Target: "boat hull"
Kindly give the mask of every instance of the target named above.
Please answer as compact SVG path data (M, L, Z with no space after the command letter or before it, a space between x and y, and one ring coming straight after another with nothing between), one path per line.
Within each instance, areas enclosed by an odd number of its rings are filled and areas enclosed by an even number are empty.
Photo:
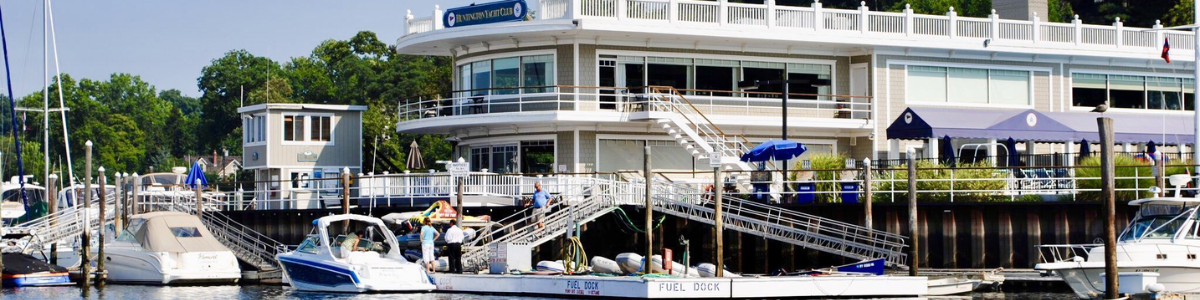
M351 269L349 265L324 261L309 260L281 254L277 258L285 273L291 287L301 291L354 293L375 292L420 292L431 291L437 289L419 265L413 264L402 266L378 266L364 267L365 272L357 272Z
M241 272L236 263L236 258L232 258L232 253L227 253L227 259L233 259L232 263L228 262L218 262L222 267L203 266L178 268L164 268L162 258L150 252L134 251L106 251L106 257L110 258L105 262L105 268L108 272L107 281L114 283L126 283L168 285L212 284L235 284L241 277Z
M8 287L23 287L46 286L55 286L68 285L72 284L70 280L68 272L41 272L43 273L25 274L3 274L3 286Z
M1105 284L1101 276L1105 271L1102 263L1093 263L1062 262L1056 263L1039 264L1036 269L1052 271L1066 282L1080 298L1095 298L1103 296ZM1118 271L1122 273L1147 272L1158 273L1157 283L1163 285L1165 293L1196 293L1200 291L1200 266L1185 267L1177 266L1140 266L1138 267L1119 267Z

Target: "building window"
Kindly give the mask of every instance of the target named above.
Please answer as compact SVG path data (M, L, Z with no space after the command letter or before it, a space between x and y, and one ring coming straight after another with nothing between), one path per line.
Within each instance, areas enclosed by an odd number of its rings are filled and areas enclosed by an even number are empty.
M527 174L544 174L554 172L555 156L554 140L545 140L543 141L522 141L520 147L520 162L521 172Z
M470 167L472 171L481 171L484 169L490 169L491 155L491 147L471 147L471 154Z
M965 104L996 104L1012 106L1026 106L1031 105L1031 72L1014 70L999 70L947 67L925 66L908 66L907 89L908 101L915 102Z
M535 93L548 92L554 83L554 55L534 55L484 60L462 65L458 67L459 74L457 87L464 92L461 96L503 95L516 94L522 91L521 87L529 87L523 90L526 93Z
M309 141L331 141L331 116L309 116L311 125Z
M265 115L255 115L249 118L243 118L243 135L244 143L256 143L265 141L265 132L264 128L265 120Z
M332 142L332 116L326 115L301 115L283 115L283 141L290 142Z
M1194 88L1194 80L1189 78L1119 75L1080 73L1073 73L1072 78L1072 104L1077 107L1093 107L1103 104L1107 104L1112 108L1160 110L1180 111L1184 110L1189 111L1193 110Z

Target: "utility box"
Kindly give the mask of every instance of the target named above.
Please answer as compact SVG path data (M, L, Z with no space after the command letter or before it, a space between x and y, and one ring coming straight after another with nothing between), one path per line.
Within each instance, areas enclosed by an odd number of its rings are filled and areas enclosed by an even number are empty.
M498 243L489 245L489 273L494 274L505 274L512 270L516 270L527 271L532 269L531 259L532 247L527 243L510 242L508 243Z

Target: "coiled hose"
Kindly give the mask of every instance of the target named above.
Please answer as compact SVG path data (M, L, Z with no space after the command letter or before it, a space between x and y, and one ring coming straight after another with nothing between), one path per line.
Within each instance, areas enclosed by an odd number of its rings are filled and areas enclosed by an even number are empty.
M561 249L560 256L563 261L565 274L576 274L587 273L589 269L589 260L581 242L578 237L570 237L567 241L567 245Z

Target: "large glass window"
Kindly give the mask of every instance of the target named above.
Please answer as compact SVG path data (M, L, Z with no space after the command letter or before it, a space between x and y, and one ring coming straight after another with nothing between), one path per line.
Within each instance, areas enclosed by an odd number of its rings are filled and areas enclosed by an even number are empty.
M759 66L753 67L743 66L743 80L748 81L782 80L785 76L785 71L782 64L771 65L759 64L755 64ZM782 85L765 85L757 87L752 93L747 94L748 97L765 98L779 98L778 94L763 94L766 93L782 93Z
M938 102L970 104L995 104L1025 106L1031 104L1031 72L1015 70L999 70L947 67L923 66L908 66L908 74L907 85L909 100L917 102Z
M550 173L554 171L555 156L554 149L554 145L551 139L546 141L525 141L521 142L520 153L520 160L521 172L526 174L537 173Z
M472 171L482 171L482 169L489 169L491 160L490 155L491 151L491 147L471 147L471 154L470 167Z
M659 63L651 63L647 65L648 69L647 75L648 85L653 86L670 86L679 89L688 89L690 85L689 82L691 65Z
M520 57L513 57L511 58L496 59L492 61L493 71L493 86L496 90L495 94L517 94L519 90L515 88L521 84L520 71Z
M484 61L475 62L471 64L472 74L472 83L471 87L472 91L472 95L488 95L489 93L488 89L491 87L491 60L486 60Z
M1182 110L1181 96L1182 88L1182 80L1178 78L1158 77L1149 77L1147 80L1147 108L1151 109L1174 110Z
M908 96L910 101L927 102L947 102L947 86L946 82L947 72L947 68L941 67L913 66L908 66Z
M522 64L521 70L523 75L523 86L528 87L535 87L525 89L525 93L532 93L547 92L550 90L545 86L550 86L554 82L550 79L554 76L553 63L553 55L539 55L537 56L526 56L521 58Z
M311 124L309 141L331 141L331 116L310 116Z
M718 91L731 91L735 89L735 68L727 67L701 66L696 66L697 79L696 84L696 94L701 95L726 96L730 96L730 93L724 92L715 92Z
M807 79L811 80L822 79L831 80L831 73L832 67L829 65L790 63L787 66L787 80ZM832 86L828 85L820 86L815 86L812 84L805 84L795 83L789 85L789 94L808 94L806 95L793 95L788 99L818 99L818 97L810 96L814 94L819 95L830 95ZM823 101L828 99L822 97Z
M1076 73L1072 75L1072 102L1074 106L1083 107L1094 107L1107 102L1107 76L1100 74L1090 74Z
M1145 77L1141 76L1113 75L1109 75L1109 97L1110 107L1117 108L1130 108L1137 109L1146 108Z
M991 81L990 94L991 103L995 103L1013 105L1027 105L1031 103L1030 94L1030 72L1024 71L1000 70L990 70ZM952 90L961 88L955 86Z

